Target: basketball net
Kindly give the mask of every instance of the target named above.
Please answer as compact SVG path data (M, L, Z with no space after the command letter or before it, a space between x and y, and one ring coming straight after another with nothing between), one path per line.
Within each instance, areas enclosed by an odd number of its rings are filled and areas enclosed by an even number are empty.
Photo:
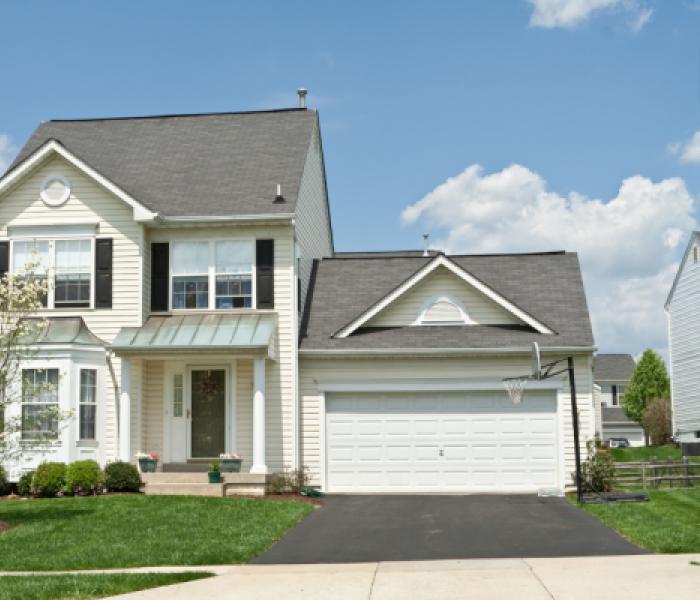
M513 404L521 404L527 382L531 379L531 376L524 376L522 377L503 378L503 383L510 398Z

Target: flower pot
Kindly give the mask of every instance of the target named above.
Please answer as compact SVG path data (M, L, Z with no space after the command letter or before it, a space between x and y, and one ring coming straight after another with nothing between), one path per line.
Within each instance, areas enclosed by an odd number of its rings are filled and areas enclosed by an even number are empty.
M208 471L208 479L210 484L213 483L221 483L221 473L219 472L214 472L210 471L209 473Z
M140 471L144 473L152 473L156 472L156 470L158 459L151 458L146 457L146 458L138 458Z
M220 467L222 472L226 472L237 473L241 471L242 459L221 459L220 463Z

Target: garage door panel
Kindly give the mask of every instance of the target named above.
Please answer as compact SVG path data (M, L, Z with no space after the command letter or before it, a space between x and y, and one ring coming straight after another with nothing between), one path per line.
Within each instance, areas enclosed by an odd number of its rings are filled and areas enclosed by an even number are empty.
M521 405L513 405L504 393L470 393L431 394L370 394L329 396L326 403L327 489L332 492L354 492L527 491L559 486L556 400L554 393L525 398Z

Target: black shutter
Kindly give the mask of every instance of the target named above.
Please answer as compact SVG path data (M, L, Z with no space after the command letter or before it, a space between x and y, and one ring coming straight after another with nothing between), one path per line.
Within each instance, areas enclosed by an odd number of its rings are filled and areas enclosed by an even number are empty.
M9 241L0 241L0 277L4 276L9 270Z
M100 238L95 240L95 308L112 308L112 303L113 242L113 239L104 239Z
M270 239L258 239L256 242L256 284L257 308L262 309L269 309L274 308L274 240Z
M169 243L151 243L151 311L168 311L168 299L169 257Z

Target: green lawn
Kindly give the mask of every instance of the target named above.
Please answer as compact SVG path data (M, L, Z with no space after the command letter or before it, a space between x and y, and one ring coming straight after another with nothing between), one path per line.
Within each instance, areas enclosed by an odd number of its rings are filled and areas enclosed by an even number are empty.
M632 542L651 551L662 553L685 553L700 552L700 488L690 490L645 490L651 498L650 502L642 503L616 503L583 505L584 509L599 518L602 522L616 530Z
M186 573L111 574L28 576L7 576L0 578L0 598L7 600L48 600L87 599L98 598L142 590L154 587L185 582L212 576L211 573Z
M32 500L12 500L0 502L0 520L15 526L0 535L0 570L57 570L166 565L192 565L238 563L246 562L261 553L314 508L310 504L294 501L277 501L236 498L182 497L128 495Z
M665 461L669 458L676 460L681 460L681 450L673 445L665 445L663 446L633 447L625 448L611 448L609 451L617 462L628 462L649 461L654 457L660 461Z

